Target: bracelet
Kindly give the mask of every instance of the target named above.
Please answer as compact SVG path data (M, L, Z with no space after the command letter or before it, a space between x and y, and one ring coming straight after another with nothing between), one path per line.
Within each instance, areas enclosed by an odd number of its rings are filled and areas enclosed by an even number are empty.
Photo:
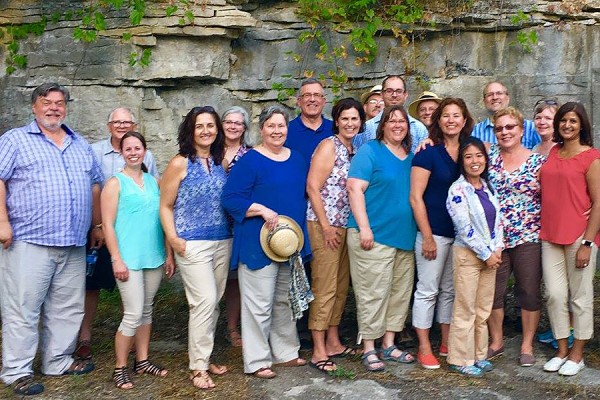
M101 222L100 224L94 225L93 229L102 229L103 225Z
M118 261L116 258L111 258L111 263L114 263Z

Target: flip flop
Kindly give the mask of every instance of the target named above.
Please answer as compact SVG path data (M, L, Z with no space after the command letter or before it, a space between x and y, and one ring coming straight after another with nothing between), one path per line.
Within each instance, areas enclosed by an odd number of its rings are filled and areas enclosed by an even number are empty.
M322 360L315 362L310 361L309 366L318 370L328 375L329 375L335 371L335 369L328 370L325 368L330 367L337 367L336 363L333 360L329 359L325 359L327 360Z
M355 349L351 347L347 346L345 346L345 348L342 352L334 354L327 356L330 358L343 358L360 355L359 354L359 352Z

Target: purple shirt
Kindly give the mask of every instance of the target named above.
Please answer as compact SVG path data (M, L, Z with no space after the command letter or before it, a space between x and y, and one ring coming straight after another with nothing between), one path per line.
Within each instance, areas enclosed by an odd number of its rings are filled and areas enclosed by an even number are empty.
M42 133L37 123L33 120L29 125L11 130L0 136L0 178L6 185L6 202L9 220L13 231L13 239L46 246L83 246L86 242L86 236L91 224L92 202L92 185L102 183L103 177L101 168L94 156L91 148L85 139L63 124L62 127L67 134L61 148L56 145Z

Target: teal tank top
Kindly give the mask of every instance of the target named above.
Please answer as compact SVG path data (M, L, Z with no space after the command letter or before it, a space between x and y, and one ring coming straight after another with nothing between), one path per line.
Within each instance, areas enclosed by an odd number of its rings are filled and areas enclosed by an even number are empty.
M138 270L150 268L157 268L164 264L166 257L163 232L159 217L159 190L158 185L154 177L147 173L143 174L144 187L140 188L132 178L122 173L118 173L114 175L120 183L120 189L117 212L115 223L115 230L120 254L123 261L130 270Z

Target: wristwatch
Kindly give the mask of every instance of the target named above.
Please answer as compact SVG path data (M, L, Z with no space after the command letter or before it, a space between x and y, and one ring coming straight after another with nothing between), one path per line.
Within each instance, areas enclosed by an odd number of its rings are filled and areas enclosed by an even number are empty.
M581 245L588 247L593 247L595 243L592 241L583 239L581 242Z

